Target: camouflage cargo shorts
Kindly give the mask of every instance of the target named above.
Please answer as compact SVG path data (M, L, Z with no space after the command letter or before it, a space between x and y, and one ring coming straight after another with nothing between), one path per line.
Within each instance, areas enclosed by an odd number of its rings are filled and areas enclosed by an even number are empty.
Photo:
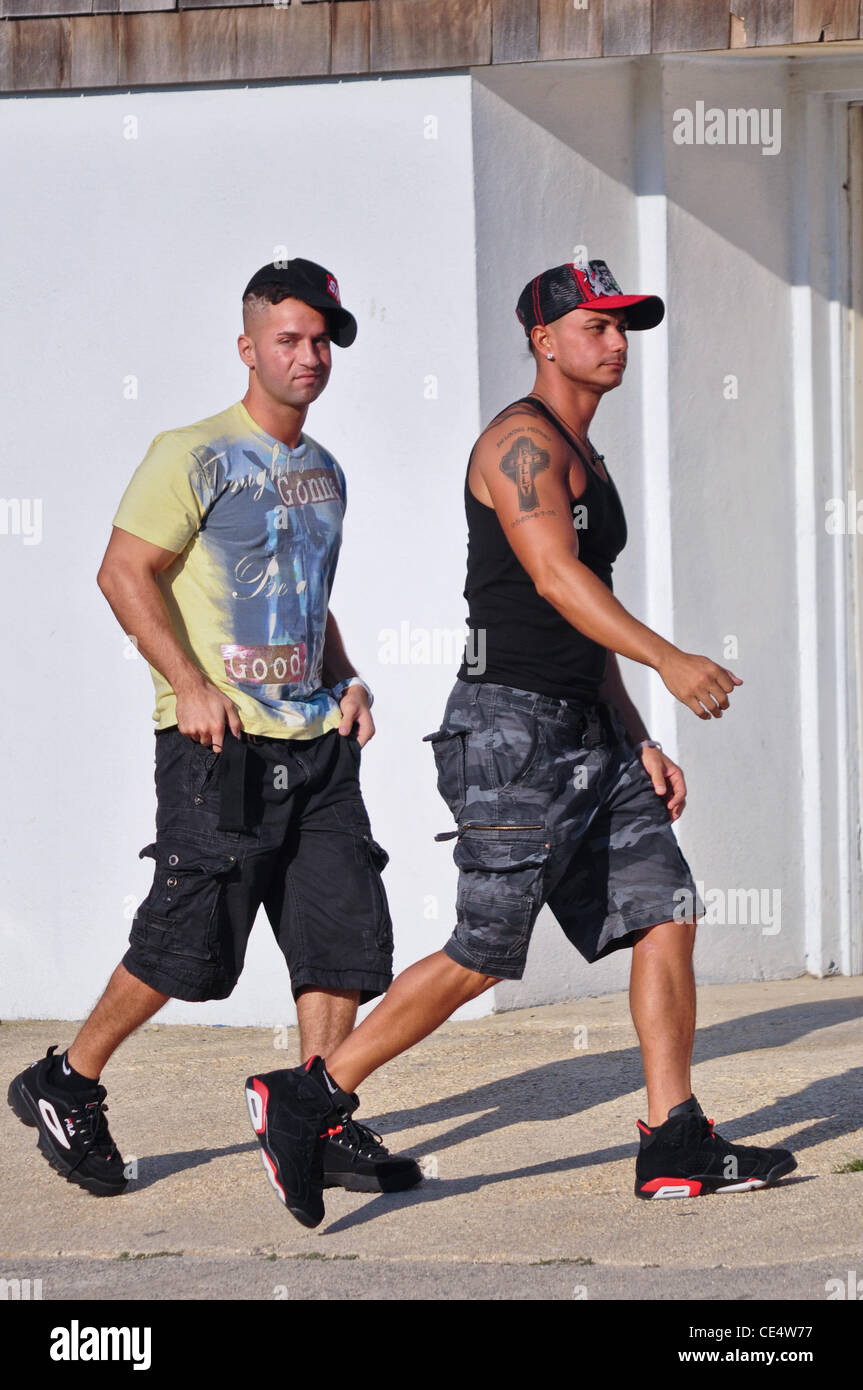
M505 979L519 979L523 975L532 930L541 906L547 903L570 941L590 963L619 948L630 947L642 929L668 919L682 920L681 901L695 904L698 917L703 911L688 864L678 846L664 799L657 795L615 707L609 703L577 704L497 684L457 680L449 697L440 729L424 737L432 744L438 775L438 788L459 827L435 838L456 840L453 856L458 867L457 926L443 950L466 968Z

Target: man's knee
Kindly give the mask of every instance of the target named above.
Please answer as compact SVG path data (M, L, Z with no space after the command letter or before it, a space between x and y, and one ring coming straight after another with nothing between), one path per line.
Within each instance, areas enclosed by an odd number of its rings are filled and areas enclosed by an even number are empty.
M694 949L695 935L697 923L694 919L682 920L670 919L647 926L639 932L635 942L635 949L641 953L648 951L691 955Z
M468 1000L478 997L490 988L501 982L499 978L472 970L459 964L457 967L464 977Z

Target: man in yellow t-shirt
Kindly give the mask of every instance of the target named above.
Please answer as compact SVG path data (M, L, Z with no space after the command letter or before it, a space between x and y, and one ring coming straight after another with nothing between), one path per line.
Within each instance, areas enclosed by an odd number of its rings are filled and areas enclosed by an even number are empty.
M40 1130L40 1147L57 1171L92 1192L107 1195L125 1188L124 1165L105 1123L100 1072L120 1043L173 997L193 1001L228 997L239 978L252 923L262 904L287 963L298 1014L302 1060L333 1050L354 1027L357 1007L385 991L392 979L392 928L381 872L389 856L373 838L359 786L360 749L374 735L370 693L348 660L329 602L341 541L347 482L337 461L303 429L309 405L324 391L331 370L331 343L348 348L356 336L356 320L341 304L337 281L324 267L300 258L261 267L244 290L239 354L250 375L244 399L206 420L157 435L120 501L98 582L119 621L150 665L156 692L156 840L140 852L156 861L153 887L136 914L126 955L68 1051L35 1063L12 1082L8 1098L21 1119ZM389 1155L378 1136L346 1115L321 1147L325 1183L373 1191L411 1187L422 1177L415 1160ZM267 1174L283 1202L286 1194L277 1167L264 1161Z

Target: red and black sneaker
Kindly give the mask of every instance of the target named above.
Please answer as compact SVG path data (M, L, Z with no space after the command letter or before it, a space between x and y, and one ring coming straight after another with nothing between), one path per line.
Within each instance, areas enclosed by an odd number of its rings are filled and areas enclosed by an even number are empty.
M651 1129L641 1121L637 1121L640 1132L640 1148L636 1163L635 1195L650 1200L706 1195L717 1192L744 1192L772 1185L798 1167L795 1157L787 1149L766 1149L731 1144L713 1131L713 1120L706 1117L694 1096L670 1110L664 1123Z
M323 1059L315 1055L302 1068L278 1070L246 1079L245 1094L252 1126L261 1146L263 1165L269 1180L279 1198L298 1221L309 1229L318 1226L325 1216L322 1192L324 1183L323 1154L327 1138L340 1132L344 1123L358 1104L358 1098L337 1089L332 1091L325 1080Z
M7 1095L8 1105L22 1122L38 1131L38 1147L51 1166L70 1182L77 1184L96 1196L118 1195L128 1186L124 1162L111 1136L105 1116L106 1088L97 1084L78 1093L62 1090L51 1083L51 1071L54 1065L56 1046L51 1046L44 1058L37 1060L11 1082Z
M330 1136L325 1143L323 1155L324 1187L340 1186L351 1191L391 1193L410 1189L422 1181L423 1174L416 1160L400 1155L390 1154L380 1135L366 1126L344 1117L340 1132Z

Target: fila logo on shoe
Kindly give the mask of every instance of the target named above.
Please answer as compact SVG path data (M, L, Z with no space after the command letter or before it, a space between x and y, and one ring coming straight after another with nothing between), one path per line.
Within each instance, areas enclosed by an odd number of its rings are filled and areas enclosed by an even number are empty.
M52 1103L43 1099L39 1099L39 1110L47 1127L58 1141L67 1149L71 1147Z

